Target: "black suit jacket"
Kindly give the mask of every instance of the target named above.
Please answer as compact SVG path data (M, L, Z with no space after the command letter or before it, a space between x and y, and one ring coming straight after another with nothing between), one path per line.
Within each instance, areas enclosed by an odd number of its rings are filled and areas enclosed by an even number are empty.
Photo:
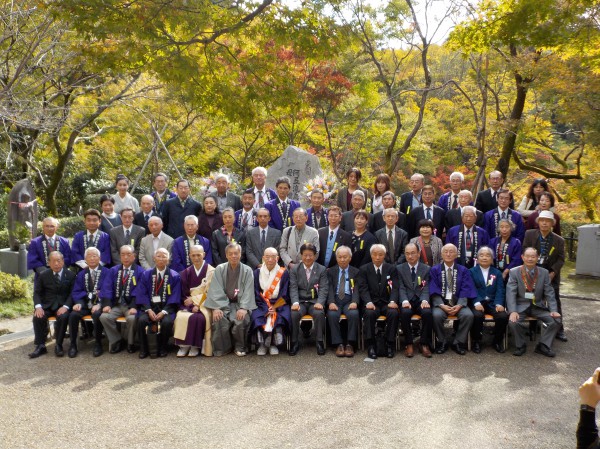
M209 224L207 217L204 213L200 213L198 217L198 225L199 225L197 233L210 240L212 239L212 235L214 231L219 229L223 225L222 216L220 213L215 215L212 228Z
M407 232L396 226L394 230L394 251L391 255L388 248L387 232L388 234L387 226L375 233L375 237L378 239L379 243L383 244L387 249L385 261L395 265L403 263L405 261L404 248L409 241Z
M340 270L338 266L333 267L328 269L327 272L329 287L327 305L332 304L338 304L339 302L337 291L340 274ZM360 299L358 285L358 281L359 269L348 265L348 273L350 280L351 302L358 305Z
M318 229L320 252L317 261L320 265L325 265L325 261L327 246L330 231L329 226ZM345 231L339 226L336 236L335 241L337 243L336 249L343 245L347 246L351 248L352 241L352 237L351 233ZM335 267L337 263L335 252L334 250L329 263L329 265L325 268Z
M475 205L476 209L480 210L484 214L490 210L497 208L498 206L496 199L493 197L490 189L480 191L477 195ZM514 210L514 201L511 201L509 208Z
M383 210L374 214L373 213L373 217L370 230L372 234L376 234L377 231L385 227L386 224L383 218ZM398 220L396 226L402 229L408 233L409 232L408 228L408 224L406 214L399 211L398 214Z
M408 216L409 222L409 238L413 238L420 235L417 226L419 221L425 218L425 207L422 205L412 210ZM445 211L440 207L432 204L433 214L432 220L435 228L436 236L441 239L445 223Z
M412 191L411 191L403 193L400 197L400 212L405 213L403 214L409 215L412 211L413 207L412 206L412 201L413 195ZM408 213L407 211L408 207L410 207L410 211ZM422 200L420 203L422 204Z
M73 304L71 293L75 282L76 276L73 272L63 267L59 283L56 281L53 270L48 269L41 273L35 281L33 301L34 299L34 305L40 304L44 310L48 310L54 312L64 305L71 308Z
M446 212L444 222L445 220L445 229L447 234L449 229L455 226L461 225L462 223L461 208L453 209ZM477 210L476 226L483 227L484 221L483 213L479 210Z
M408 263L406 263L396 266L399 278L399 300L401 304L404 300L409 301L413 305L420 305L423 300L429 302L429 277L430 267L419 261L416 271L417 278L413 284L412 280L411 271Z
M355 230L354 221L354 215L353 211L347 211L342 214L342 220L340 224L340 228L346 231L351 233ZM369 213L369 218L367 224L367 229L370 229L372 226L373 215Z
M385 262L381 266L382 279L379 285L374 265L375 264L371 263L359 267L359 290L362 306L365 307L370 301L375 305L386 305L393 301L398 303L399 294L398 287L398 276L395 266Z
M189 196L185 203L185 207L182 207L179 198L175 197L165 201L162 209L163 231L168 235L174 239L183 235L184 235L184 220L187 215L198 215L202 209L201 204Z
M145 214L142 212L138 212L140 213L135 214L133 224L144 228L145 230L145 235L148 235L150 232L148 228L147 224L145 220ZM158 214L154 212L150 216L150 218L156 216L160 218L163 218Z

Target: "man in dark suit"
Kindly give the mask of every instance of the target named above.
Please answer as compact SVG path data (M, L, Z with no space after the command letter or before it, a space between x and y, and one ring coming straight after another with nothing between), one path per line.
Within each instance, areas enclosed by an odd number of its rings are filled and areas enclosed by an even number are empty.
M242 208L242 204L241 199L238 195L234 193L229 191L229 178L226 174L220 173L215 178L216 193L215 196L217 199L217 204L220 211L223 211L225 208L230 207L235 211L236 211Z
M560 326L558 321L562 318L558 311L550 278L549 273L546 269L536 265L538 261L538 251L534 248L528 246L522 254L523 265L510 270L508 282L506 288L506 303L509 314L509 326L515 338L516 351L512 354L519 357L526 352L525 330L521 324L528 315L542 321L545 325L542 329L540 341L534 351L548 357L554 357L556 353L551 349L553 340Z
M382 202L383 210L380 211L373 214L373 217L370 229L371 233L375 235L376 231L385 227L385 222L383 218L383 214L384 210L388 208L392 208L397 209L396 198L393 192L387 191L382 194ZM408 233L408 224L407 219L405 214L399 211L398 212L398 220L396 226L402 229Z
M475 204L476 209L482 211L484 214L489 211L498 207L497 198L497 191L502 188L504 181L503 174L499 171L495 170L490 173L488 177L490 188L479 192L476 199ZM510 208L514 210L514 202L511 201Z
M310 315L313 320L316 335L317 355L325 355L324 331L325 321L325 309L328 293L328 285L326 268L315 262L317 251L316 247L308 242L300 247L302 262L290 271L290 300L292 304L291 309L292 331L291 344L289 355L294 356L298 353L299 349L298 337L301 318L305 315Z
M103 311L99 297L99 292L105 278L109 272L108 268L100 266L100 251L94 247L88 247L84 255L87 268L79 272L76 278L72 292L72 300L73 304L71 312L69 316L69 324L70 344L68 355L71 358L76 357L78 352L77 342L78 332L81 320L84 316L91 315L93 321L95 344L93 352L94 358L103 354L102 343L102 334L103 328L99 319Z
M258 209L263 208L269 201L274 200L277 196L276 192L272 189L266 187L267 170L263 167L255 167L252 171L252 179L254 187L255 202L254 203L254 209L258 211Z
M505 333L508 322L508 316L505 310L505 289L501 271L492 265L494 255L492 249L486 246L482 246L478 251L477 259L478 264L470 269L470 273L477 292L477 296L470 305L474 318L473 325L471 330L472 344L472 349L474 353L480 353L483 324L485 318L485 314L491 314L494 318L494 334L493 347L498 353L503 353L505 350L503 343Z
M335 266L337 262L336 257L336 250L342 245L347 246L351 246L352 237L350 233L343 230L340 226L342 215L340 206L332 206L329 210L329 226L318 229L320 249L317 263L328 268Z
M430 266L419 262L420 253L418 248L414 243L410 243L405 246L405 254L406 262L397 267L399 279L399 299L401 306L401 324L406 346L405 351L405 357L413 357L414 353L413 336L411 326L412 315L419 315L421 319L420 349L424 357L428 358L432 357L431 348L432 310L429 301L429 278Z
M559 289L560 283L560 273L565 261L565 242L563 238L552 231L555 222L554 215L551 211L541 211L537 219L539 229L526 230L523 242L523 248L533 247L538 251L539 257L537 265L548 270L552 287L554 290L554 294L558 313L562 316L562 309ZM567 338L564 332L562 320L561 318L560 328L556 334L556 338L566 343Z
M374 243L370 250L372 262L362 266L359 270L359 290L361 302L363 309L364 333L368 350L368 358L377 359L377 353L375 347L375 328L378 316L386 316L385 326L386 324L385 335L387 347L387 358L393 358L395 354L395 343L399 322L398 289L397 274L395 266L385 262L386 249L384 245Z
M421 191L424 185L424 177L421 173L416 173L411 176L409 183L411 190L402 194L400 200L400 212L404 213L405 215L409 216L412 210L416 207L422 204Z
M340 246L336 251L336 257L338 265L327 270L329 286L327 305L328 305L327 319L331 333L331 342L333 346L337 346L336 357L353 357L358 338L358 332L360 316L358 307L360 299L358 288L358 269L349 265L352 255L351 249L347 246ZM346 316L348 326L347 331L347 345L343 344L340 326L340 319L342 314Z
M250 229L246 235L246 264L254 270L262 267L262 259L265 249L270 247L275 248L279 248L282 233L277 229L268 226L271 217L268 209L264 208L258 208L257 215L257 226Z
M436 345L436 354L442 354L448 349L444 328L444 321L450 316L457 316L459 323L455 338L451 347L458 355L466 355L466 350L468 334L473 322L473 314L468 306L469 300L476 298L477 294L468 269L454 262L457 257L457 247L449 242L442 249L442 263L432 267L430 271L430 302L433 308L433 324L439 345Z
M434 235L441 239L443 234L444 226L445 211L434 203L435 195L435 191L432 185L427 185L422 188L421 199L422 197L422 204L416 207L412 208L410 214L408 214L409 228L409 239L419 236L419 230L417 225L421 219L430 219L434 224Z
M379 242L384 245L387 249L385 261L394 265L402 264L405 260L404 255L404 249L408 241L408 234L397 226L396 225L398 218L398 211L392 208L384 209L384 219L386 223L386 227L376 232L375 235Z
M144 228L133 224L134 218L134 211L130 208L123 208L120 213L122 225L113 228L109 231L111 256L112 262L113 265L120 264L120 248L124 245L132 245L135 249L136 253L139 251L141 240L145 237L146 233Z
M448 210L445 215L445 232L447 233L453 227L462 224L462 209L467 206L472 204L473 197L472 193L468 190L461 190L458 195L459 206L456 208ZM483 227L484 222L483 217L483 213L477 209L476 214L477 216L475 224L480 227Z
M148 220L153 216L160 216L154 210L155 203L153 197L150 195L144 195L140 201L140 212L135 214L133 224L142 227L145 231L145 235L148 235L150 232L148 226ZM115 265L119 262L114 262Z
M32 239L29 246L29 250L27 254L27 266L28 270L34 270L36 279L38 275L49 268L49 254L54 251L59 251L64 256L64 262L68 267L70 264L70 259L71 251L69 242L66 238L58 236L56 232L59 226L58 220L52 217L46 217L43 221L42 225L43 229L43 235Z
M366 198L364 193L360 190L356 190L352 195L352 210L347 211L342 213L341 228L351 234L355 229L354 219L358 210L364 210L366 203ZM367 214L369 215L369 219L367 227L370 228L372 224L372 214Z
M190 183L186 180L180 180L177 184L177 196L166 201L163 207L162 217L165 231L165 233L174 239L184 234L184 226L183 228L184 218L188 215L198 215L202 209L201 204L190 197Z
M29 354L29 358L36 358L47 353L45 343L48 330L48 317L56 316L55 331L56 341L55 352L56 356L60 357L64 356L64 351L62 346L67 327L70 309L72 305L71 294L75 280L75 274L65 268L63 255L59 251L54 251L49 254L49 269L41 272L35 282L33 299L35 308L33 317L34 337L35 350Z
M166 201L177 196L177 194L171 191L167 188L168 178L166 174L158 172L154 175L154 179L153 184L155 191L150 194L152 198L154 203L153 207L154 211L154 215L161 216L163 211L164 206Z

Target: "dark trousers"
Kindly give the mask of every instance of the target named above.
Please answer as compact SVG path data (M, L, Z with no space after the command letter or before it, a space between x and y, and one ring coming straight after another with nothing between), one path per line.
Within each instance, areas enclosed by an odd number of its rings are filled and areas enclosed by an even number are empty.
M306 302L301 302L299 310L295 311L291 310L292 332L292 343L297 343L301 318L305 315L310 315L313 319L315 331L316 341L322 342L323 340L325 324L325 305L321 311L314 308L314 304Z
M84 316L88 315L92 316L94 331L94 336L96 343L101 343L103 327L99 319L102 313L102 308L98 309L93 315L90 310L86 308L83 308L78 311L72 310L69 317L69 327L70 341L72 345L76 345L77 341L79 326L81 320Z
M416 303L411 303L411 307L407 308L401 308L401 323L406 345L413 344L413 336L411 326L411 317L415 314L421 316L421 330L420 343L423 345L431 346L431 338L433 322L433 317L431 308L422 308L420 302Z
M508 315L506 311L496 313L495 306L486 305L484 307L484 311L479 311L472 307L471 308L474 317L471 332L471 337L473 341L480 341L482 337L482 333L485 314L493 315L494 319L494 343L502 343L508 323Z
M55 328L56 344L58 345L62 345L67 328L69 317L69 311L59 316L56 315L56 311L44 310L44 317L38 318L34 315L33 319L34 335L34 343L36 346L45 344L47 333L48 335L48 317L56 316Z
M375 308L374 310L363 308L363 315L364 327L363 329L364 335L368 345L372 345L375 337L375 328L378 316L385 316L386 318L385 325L386 323L385 333L386 341L390 344L395 344L396 336L398 331L400 311L397 309L388 308L387 304L375 304Z
M358 340L358 330L360 317L358 308L350 311L349 307L351 303L350 295L347 295L344 301L335 302L339 309L337 311L327 310L327 320L329 324L332 345L337 346L343 343L340 326L340 318L342 314L346 315L348 328L347 333L347 339L348 343L356 343Z
M166 351L167 347L168 341L173 332L173 321L170 315L166 314L162 319L156 323L160 323L160 332L158 335L158 350L165 349ZM146 336L146 331L147 327L151 326L155 323L151 320L146 312L144 312L139 316L138 323L138 335L141 346L141 352L148 352L148 342Z
M560 282L555 282L553 281L551 285L552 285L554 292L557 305L557 310L558 312L561 316L561 320L559 324L559 332L564 330L563 325L564 318L562 314L562 308L559 289Z

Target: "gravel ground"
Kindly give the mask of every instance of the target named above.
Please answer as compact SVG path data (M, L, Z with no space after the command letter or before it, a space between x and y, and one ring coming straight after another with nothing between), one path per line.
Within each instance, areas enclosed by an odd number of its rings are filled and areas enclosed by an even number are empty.
M374 447L431 448L574 448L578 414L577 387L600 363L600 302L570 299L564 302L569 343L554 343L558 356L552 360L534 353L531 343L525 356L516 359L509 352L500 356L488 347L479 356L469 352L464 358L451 352L428 360L422 357L385 359L365 363L362 351L353 359L336 359L331 350L323 357L317 357L313 346L303 349L298 356L259 357L253 354L241 360L233 356L178 360L172 353L166 359L142 360L126 353L92 358L92 344L82 345L77 359L56 359L49 344L50 354L31 361L26 356L33 348L30 338L0 344L0 448L36 447L111 448L118 447L187 447L209 443L211 448L266 448L281 447L304 448Z

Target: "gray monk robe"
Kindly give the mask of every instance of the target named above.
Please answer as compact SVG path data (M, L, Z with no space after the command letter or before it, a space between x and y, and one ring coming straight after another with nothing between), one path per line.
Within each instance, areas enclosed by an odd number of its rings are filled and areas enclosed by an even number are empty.
M250 314L256 307L254 292L254 276L251 268L243 264L238 265L237 270L232 270L228 262L219 265L215 270L204 305L209 309L219 309L223 311L224 315L222 319L212 323L212 333L213 355L220 356L231 352L234 346L235 350L246 352L246 344L250 321ZM237 320L236 316L238 309L244 309L248 312L243 320Z

